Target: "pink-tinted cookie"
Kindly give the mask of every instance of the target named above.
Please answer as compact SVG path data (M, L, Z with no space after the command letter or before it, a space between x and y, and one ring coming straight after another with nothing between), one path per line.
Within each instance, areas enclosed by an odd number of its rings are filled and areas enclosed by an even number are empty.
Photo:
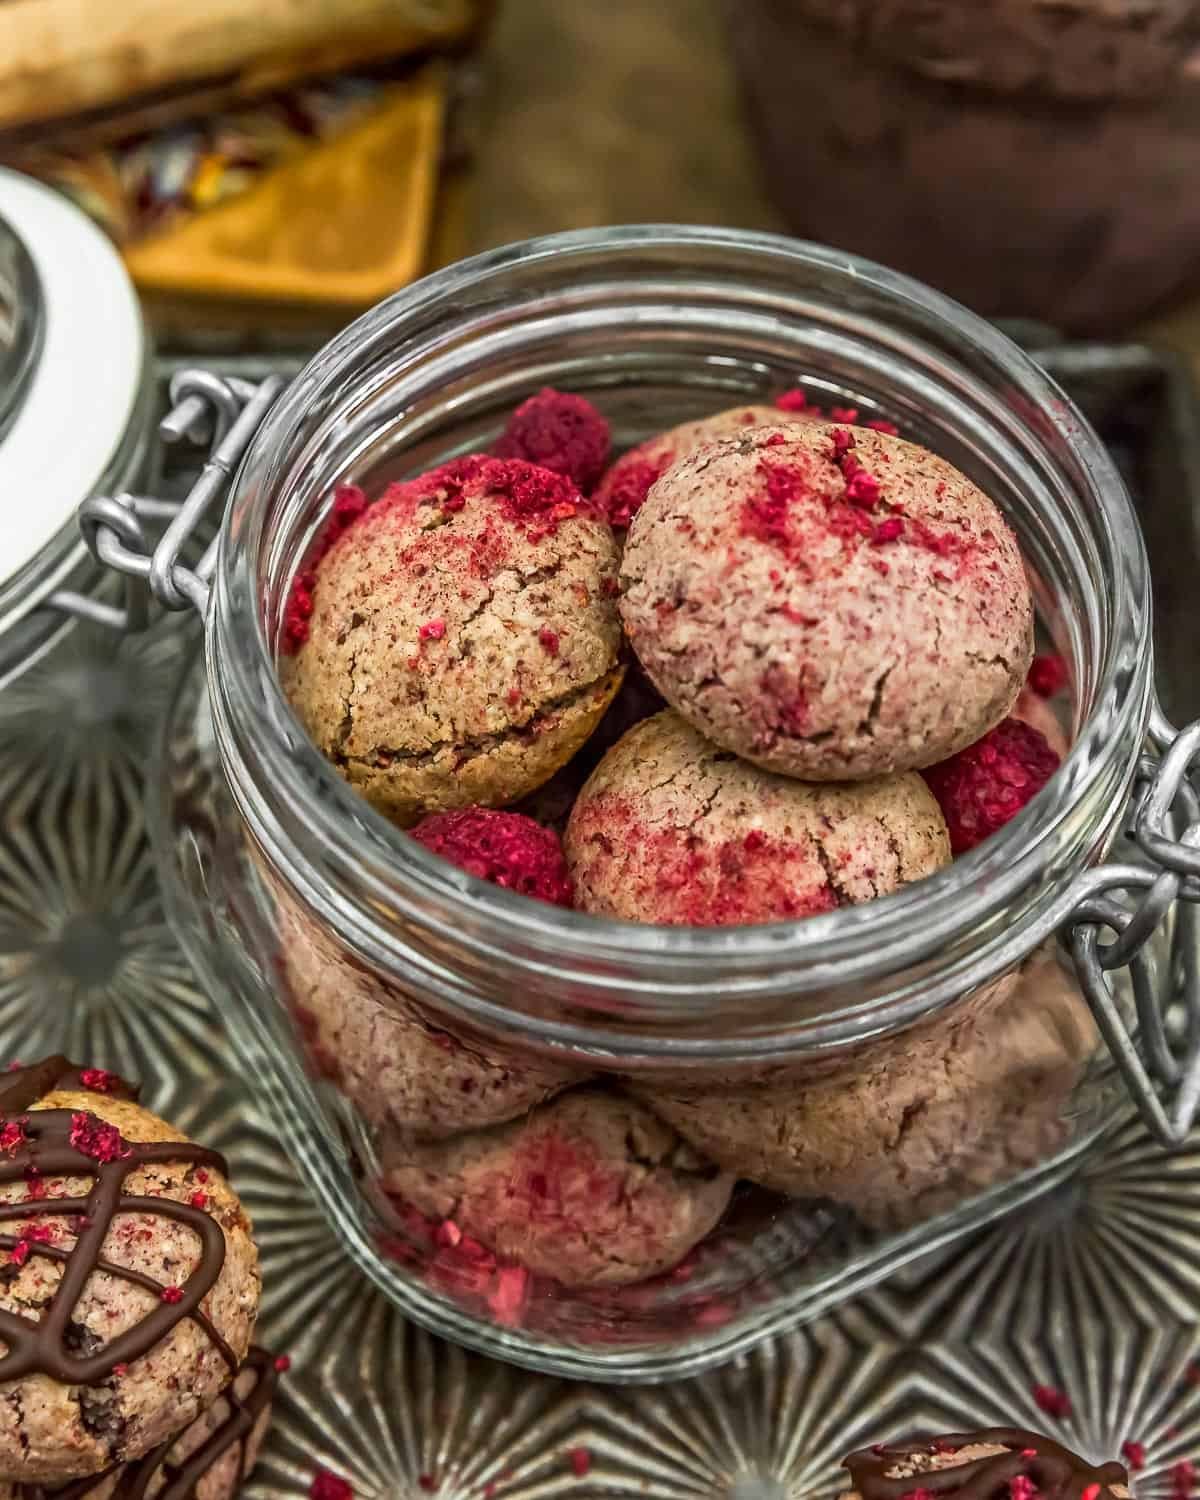
M733 1178L703 1159L643 1105L620 1094L588 1088L571 1091L510 1125L433 1144L402 1143L384 1157L384 1184L395 1197L447 1225L447 1235L465 1234L530 1270L570 1286L628 1284L670 1269L717 1224L729 1202Z
M653 488L630 528L621 568L621 615L637 656L664 698L714 742L771 770L810 780L848 780L933 764L976 740L1007 713L1021 688L1032 653L1032 601L1016 541L995 504L948 463L899 437L859 428L775 424L719 441L676 463Z
M332 942L275 882L280 969L291 997L293 1011L316 1070L330 1079L376 1131L435 1139L513 1119L586 1075L541 1057L502 1046L493 1039L450 1029L445 1019L421 1008L414 999L358 962Z
M633 727L604 759L576 798L564 842L579 910L632 921L663 924L728 925L794 919L874 898L947 865L951 854L942 817L918 774L903 773L850 784L811 784L771 774L715 746L669 709Z
M747 405L729 409L679 425L649 439L627 451L611 465L596 488L593 499L598 510L618 531L627 528L644 501L651 487L671 466L710 442L738 434L749 428L765 424L820 422L822 418L816 410L791 407L785 409L764 405Z
M831 1199L852 1208L865 1223L881 1227L918 1221L1044 1160L1069 1139L1069 1098L1084 1066L1097 1048L1097 1034L1086 1001L1052 955L1039 952L1021 971L1019 982L998 982L922 1027L849 1051L842 1072L767 1087L679 1088L658 1082L646 1086L646 1098L699 1150L741 1176L792 1196Z
M304 596L311 610L295 655L285 662L285 685L294 708L318 747L365 798L403 827L431 812L474 804L497 806L516 800L544 782L586 740L621 683L621 631L614 600L617 548L609 526L596 518L568 479L519 461L475 456L454 461L418 479L394 487L345 526L317 565Z

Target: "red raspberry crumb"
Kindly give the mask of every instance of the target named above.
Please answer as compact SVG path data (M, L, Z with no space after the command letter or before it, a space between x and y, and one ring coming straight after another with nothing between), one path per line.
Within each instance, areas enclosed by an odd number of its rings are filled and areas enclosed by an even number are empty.
M545 387L516 408L492 450L494 456L505 459L522 459L569 478L585 493L600 477L607 462L610 443L610 427L599 411L586 398Z
M5 1121L0 1131L0 1150L12 1154L26 1139L24 1130L20 1121Z
M189 1199L190 1206L202 1210L206 1208L208 1203L208 1195L202 1191L197 1191L192 1194Z
M542 627L539 632L539 642L550 656L558 656L560 641L558 634L547 627Z
M1196 1469L1194 1463L1187 1459L1177 1462L1170 1470L1173 1500L1186 1500L1192 1493L1196 1477Z
M420 640L440 640L445 636L446 630L445 620L439 617L430 620L419 626L418 635Z
M31 1247L27 1240L21 1239L9 1250L9 1263L19 1266L24 1265L30 1255Z
M901 518L893 516L874 527L870 540L872 546L880 546L893 542L899 538L903 531L904 524Z
M290 1370L292 1362L290 1356L284 1355L280 1355L274 1361L274 1368L279 1373L286 1373Z
M118 1377L123 1377L127 1372L129 1366L125 1363L119 1363L113 1366L113 1374Z
M1101 1492L1101 1488L1100 1484L1095 1482L1085 1486L1082 1492L1081 1500L1098 1500Z
M32 1243L52 1243L57 1237L57 1230L50 1224L36 1224L28 1227L22 1232L22 1239Z
M83 1155L102 1163L107 1163L130 1156L132 1150L124 1141L117 1127L101 1121L86 1113L80 1112L72 1115L72 1125L69 1137L71 1146Z
M673 461L674 453L668 452L652 460L636 458L631 454L618 461L608 473L596 493L594 500L601 513L614 529L627 529L647 497L649 491Z
M482 1493L485 1500L492 1500L497 1491L497 1485L496 1481L489 1481L483 1486Z
M573 889L558 835L523 814L507 811L471 807L425 817L409 834L427 849L481 879L552 904L569 907L573 899Z
M162 1289L161 1294L161 1300L166 1303L173 1305L178 1304L183 1298L183 1289L177 1286L167 1286Z
M460 1227L452 1220L446 1219L439 1224L435 1233L435 1241L440 1245L452 1248L457 1247L463 1239L463 1233Z
M1065 659L1057 653L1035 655L1027 677L1028 686L1042 698L1052 698L1059 694L1066 686L1068 681L1068 672Z
M1130 1470L1135 1473L1144 1469L1146 1462L1146 1451L1143 1443L1127 1439L1122 1445L1121 1452Z
M1010 1500L1037 1500L1038 1492L1031 1478L1023 1474L1018 1474L1011 1479L1009 1483Z
M880 486L878 480L864 470L860 469L849 478L846 488L846 498L852 503L867 509L874 507L880 499Z
M521 1266L501 1267L496 1274L495 1285L488 1298L488 1307L497 1321L503 1325L514 1326L519 1322L528 1294L529 1272Z
M906 1492L901 1496L901 1500L935 1500L933 1492L924 1487L919 1487L911 1491Z
M80 1074L80 1081L86 1090L102 1093L110 1093L114 1087L117 1081L114 1074L104 1069L83 1069Z
M957 1445L943 1437L934 1439L931 1445L932 1451L936 1453L953 1453L957 1451Z
M787 412L797 412L806 410L808 406L808 400L804 391L798 387L784 392L775 399L774 404L777 409Z
M1033 1448L1021 1449L1020 1456L1027 1459L1037 1458L1038 1454L1037 1449Z
M578 1477L585 1477L590 1470L592 1461L590 1451L585 1447L580 1446L570 1450L568 1457L574 1474Z
M834 422L854 424L858 422L859 412L857 408L849 407L839 407L835 406L830 408L830 420Z
M24 1065L19 1060L15 1060L7 1063L6 1071L11 1072L20 1071Z
M1058 1388L1047 1385L1036 1385L1033 1390L1034 1399L1039 1408L1051 1416L1061 1419L1068 1419L1072 1414L1072 1404L1068 1395Z
M437 1489L437 1482L435 1476L427 1473L423 1473L418 1476L417 1481L419 1488L426 1493L433 1492Z
M318 1469L309 1487L310 1500L353 1500L353 1488L347 1480L327 1469Z
M833 431L831 437L834 461L839 463L848 450L854 448L856 444L854 435L845 428L838 428Z
M891 436L898 436L899 430L895 423L882 419L869 419L863 425L867 428Z
M947 824L953 854L963 854L1003 827L1045 786L1061 762L1041 733L1021 720L1007 718L967 749L921 772L940 806Z

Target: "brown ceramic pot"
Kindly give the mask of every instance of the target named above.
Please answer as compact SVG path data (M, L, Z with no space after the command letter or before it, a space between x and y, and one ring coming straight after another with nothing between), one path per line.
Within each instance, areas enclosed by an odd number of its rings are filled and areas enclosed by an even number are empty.
M1124 326L1200 279L1200 0L729 0L735 50L775 196L795 233L854 251L919 276L986 314L1039 317L1079 333L1099 334Z

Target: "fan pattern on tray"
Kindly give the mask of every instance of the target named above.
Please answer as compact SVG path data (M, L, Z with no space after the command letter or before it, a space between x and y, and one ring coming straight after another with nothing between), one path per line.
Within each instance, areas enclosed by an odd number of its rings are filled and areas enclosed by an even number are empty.
M140 763L154 695L100 694L89 709L93 732L53 737L47 727L66 686L112 665L105 642L79 636L62 675L51 661L0 721L0 1061L59 1050L143 1079L147 1103L229 1158L260 1235L267 1291L260 1337L292 1358L272 1436L249 1493L261 1500L301 1500L319 1467L346 1476L359 1500L436 1493L448 1496L632 1495L763 1500L837 1493L839 1456L858 1444L905 1432L1015 1421L1059 1430L1093 1457L1108 1456L1128 1437L1147 1445L1139 1496L1170 1496L1172 1464L1200 1457L1200 1387L1192 1380L1200 1346L1200 1145L1166 1159L1131 1120L1046 1198L949 1253L925 1258L867 1297L706 1377L649 1389L591 1388L519 1372L458 1350L410 1326L346 1263L291 1165L234 1076L212 1005L198 991L168 931L156 890L142 816ZM1063 1388L1074 1414L1058 1425L1037 1408L1032 1391L1041 1382ZM155 661L165 683L177 668L165 648ZM117 722L105 723L99 702L108 701ZM29 708L45 692L45 715Z

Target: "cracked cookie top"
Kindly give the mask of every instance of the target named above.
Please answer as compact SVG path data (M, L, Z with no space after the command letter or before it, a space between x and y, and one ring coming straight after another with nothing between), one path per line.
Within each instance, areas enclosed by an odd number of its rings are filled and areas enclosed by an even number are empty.
M1033 603L1017 543L995 504L947 462L887 432L778 422L709 444L674 464L654 485L631 525L621 566L621 614L638 658L667 701L716 743L772 770L810 780L850 780L931 765L972 743L1010 711L1032 658Z
M0 1077L0 1346L0 1462L8 1479L45 1484L80 1477L138 1457L179 1431L230 1382L247 1352L259 1301L259 1272L249 1224L226 1178L224 1162L136 1104L126 1086L100 1070L76 1070L57 1057Z
M588 737L620 683L621 629L615 605L617 550L612 534L567 478L522 461L470 455L388 490L341 528L306 580L303 640L284 664L285 685L294 708L320 750L369 801L403 827L425 814L476 803L490 807L514 801L544 782Z
M535 1273L572 1285L621 1285L670 1269L715 1226L729 1202L734 1178L702 1157L647 1108L633 1099L590 1086L566 1092L513 1123L435 1143L406 1142L391 1162L384 1150L385 1184L390 1193L440 1222L451 1243L464 1234Z
M868 900L930 874L951 861L947 832L938 806L918 775L905 773L842 785L805 783L766 772L707 741L669 709L632 728L607 755L576 798L564 843L575 887L576 909L632 921L681 925L729 925L793 919Z

